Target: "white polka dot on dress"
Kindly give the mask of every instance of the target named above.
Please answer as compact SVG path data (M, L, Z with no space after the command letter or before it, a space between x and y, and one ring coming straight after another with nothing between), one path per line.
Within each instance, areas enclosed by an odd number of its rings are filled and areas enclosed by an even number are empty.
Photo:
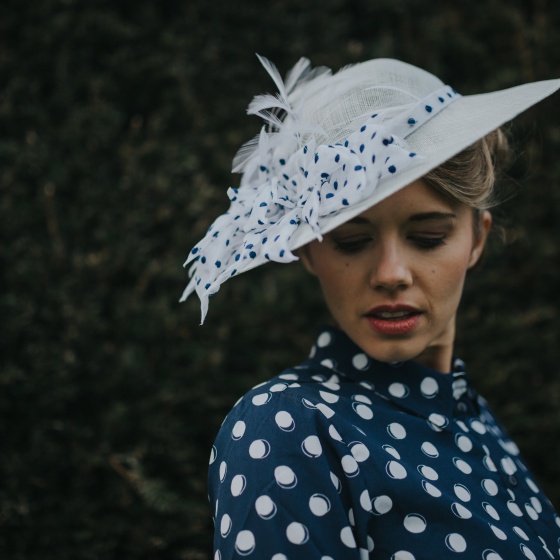
M240 420L235 423L235 424L232 430L232 439L236 440L236 441L242 438L244 434L246 429L246 425L244 421Z
M389 387L389 393L394 397L402 399L406 398L410 392L409 388L405 384L398 382L394 382Z
M352 406L357 415L366 420L370 420L373 418L374 414L371 408L364 404L357 402L353 402Z
M267 520L272 519L276 515L277 511L277 507L271 498L267 495L260 495L255 502L255 509L258 515L263 519Z
M352 359L352 363L354 367L358 370L363 371L369 368L370 360L367 355L363 353L360 353L355 355Z
M472 473L472 468L467 462L462 459L455 457L453 459L453 463L457 469L467 475Z
M455 484L454 486L454 490L455 494L461 501L465 502L469 502L471 499L471 493L466 486L465 486L461 484Z
M230 516L226 513L222 517L220 524L220 532L222 537L225 538L228 536L232 528L232 521Z
M333 473L331 471L330 474L331 481L337 492L340 493L342 487L340 479Z
M263 459L267 457L270 453L271 448L269 442L263 439L259 439L252 442L249 448L249 454L251 458L256 459Z
M407 477L407 472L404 466L396 461L389 461L386 465L386 471L389 477L395 479L403 479Z
M332 404L337 403L340 397L338 395L328 392L324 391L320 391L319 393L322 399L326 402Z
M427 526L426 519L422 515L418 514L411 513L406 516L403 523L405 528L408 532L417 534L424 532Z
M445 542L449 549L455 552L464 552L467 547L466 541L463 536L457 533L452 533L446 536Z
M328 429L329 434L331 438L337 441L342 442L342 438L340 434L332 424L331 424Z
M495 496L498 492L498 487L495 481L491 479L484 479L482 482L482 486L484 490L487 494L491 496Z
M358 402L363 403L368 405L372 405L373 403L371 399L365 395L360 394L352 395L352 399Z
M482 560L503 560L503 558L497 553L493 550L491 549L487 549L483 552L482 556Z
M244 491L246 487L247 482L245 476L239 474L234 476L231 482L231 494L233 497L237 497L241 495Z
M406 438L406 430L400 423L394 422L387 426L387 431L392 438L400 440Z
M368 448L364 444L360 442L354 442L349 444L351 453L354 458L356 462L361 463L367 460L370 456L370 452Z
M321 456L322 452L322 447L319 439L316 435L311 435L304 439L301 445L303 451L306 456L312 458L317 458Z
M485 510L487 514L495 520L500 520L500 517L495 507L490 504L487 502L483 502L482 505L483 509Z
M461 504L457 502L454 502L451 507L452 512L458 517L461 519L469 519L473 516L472 515L471 511Z
M436 458L440 455L436 447L430 442L427 442L427 441L422 443L421 449L424 454L431 458Z
M523 513L520 508L519 505L512 500L507 501L507 506L510 512L517 517L523 517Z
M212 447L209 459L209 465L212 465L216 459L217 457L217 450L215 446L212 446Z
M400 550L391 556L391 560L416 560L414 555L411 553L407 551L403 550Z
M306 526L300 523L296 522L291 522L288 526L286 530L286 534L287 538L292 544L299 545L303 545L308 541L309 537L309 532Z
M422 482L422 487L426 493L428 493L430 496L438 498L442 496L442 492L435 486L431 483L424 480Z
M542 513L543 509L543 507L541 503L537 497L533 496L529 499L529 501L533 508L538 514Z
M397 450L393 447L390 445L386 444L382 446L383 450L390 454L393 457L398 460L402 459L401 458L401 457Z
M504 531L492 524L490 524L490 527L492 531L497 538L501 540L507 540L507 536Z
M255 538L252 532L248 530L243 530L238 533L235 543L235 548L239 555L245 556L251 554L255 549Z
M331 344L332 340L332 336L329 332L325 332L320 335L319 336L317 340L317 345L319 348L323 348Z
M222 461L220 464L219 472L220 482L223 482L225 479L227 475L227 465L225 461Z
M285 411L280 411L276 413L275 418L276 425L282 430L288 432L293 431L295 427L295 423L293 417L289 412Z
M316 516L321 517L325 515L329 512L331 508L331 504L329 499L325 495L316 493L310 497L309 502L309 507L312 513Z
M433 481L438 480L439 476L437 472L431 467L424 465L419 465L417 468L421 475L427 479Z
M271 393L266 392L268 393L263 393L256 395L252 398L252 403L256 406L262 406L268 403L272 397Z
M356 548L356 542L351 527L344 527L340 532L340 538L344 545L349 548Z
M438 432L443 430L447 426L449 422L447 418L443 415L438 413L431 413L428 418L428 424L434 431Z
M383 515L392 510L393 504L392 500L389 496L385 495L374 497L371 502L373 512L379 515Z
M524 544L520 544L520 548L523 554L530 560L536 560L537 558L533 551L528 547Z
M281 392L287 389L288 388L288 384L286 383L277 383L271 386L270 386L269 390L272 392Z
M294 488L297 484L297 477L292 469L287 466L283 465L275 468L274 472L274 476L277 483L281 488L288 489Z
M467 436L463 435L458 435L455 439L457 447L462 451L466 453L470 452L472 449L473 445L471 440Z
M430 377L425 377L422 381L420 385L420 390L422 394L425 398L432 398L436 396L439 390L439 387L437 382L434 378Z
M359 467L357 462L352 455L344 455L341 460L341 464L344 472L347 477L353 477L358 475L359 471Z

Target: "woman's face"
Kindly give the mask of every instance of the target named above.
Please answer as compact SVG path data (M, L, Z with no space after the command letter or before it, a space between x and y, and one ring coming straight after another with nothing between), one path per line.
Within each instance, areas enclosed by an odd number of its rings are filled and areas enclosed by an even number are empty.
M365 212L325 235L322 242L313 241L299 253L307 269L319 278L327 305L338 326L371 357L384 362L394 362L412 359L443 372L450 370L455 330L455 319L467 270L477 262L482 252L491 223L491 214L482 212L480 228L473 227L473 212L469 207L450 201L428 185L424 180L417 180Z

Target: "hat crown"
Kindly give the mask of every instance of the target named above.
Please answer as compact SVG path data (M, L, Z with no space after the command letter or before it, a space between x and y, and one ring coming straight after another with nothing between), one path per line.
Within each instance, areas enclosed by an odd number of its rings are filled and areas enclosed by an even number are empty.
M304 139L314 136L317 144L337 143L345 139L358 128L374 113L378 113L378 121L388 124L394 119L400 116L432 92L442 87L444 83L433 74L404 62L392 59L375 59L344 68L334 75L322 76L318 79L307 82L293 92L291 99L295 106L299 106L296 112L302 121L318 127L319 132L312 133Z

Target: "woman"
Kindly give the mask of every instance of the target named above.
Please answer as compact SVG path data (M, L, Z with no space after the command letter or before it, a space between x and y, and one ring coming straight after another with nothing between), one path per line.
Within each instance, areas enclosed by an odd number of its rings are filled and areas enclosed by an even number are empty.
M265 118L269 127L238 153L233 170L244 171L240 189L230 189L231 206L190 254L192 279L183 297L196 290L205 316L209 298L225 280L268 260L288 262L300 257L308 271L319 279L334 326L322 329L307 361L254 388L237 403L222 425L210 459L210 497L215 519L215 558L365 558L410 560L461 557L490 559L559 558L560 520L530 475L517 449L470 384L461 361L453 358L456 314L467 272L480 260L492 220L490 212L498 163L507 147L498 127L560 87L560 80L529 84L498 92L464 98L431 74L396 60L374 60L345 69L334 75L324 68L310 70L308 61L302 58L283 83L273 65L261 59L278 86L279 96L256 96L248 110Z

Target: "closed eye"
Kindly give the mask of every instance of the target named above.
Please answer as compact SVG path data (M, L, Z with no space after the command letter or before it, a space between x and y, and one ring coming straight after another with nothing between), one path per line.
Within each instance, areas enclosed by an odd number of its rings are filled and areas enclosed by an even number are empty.
M445 235L440 235L438 236L410 236L409 239L419 248L426 251L432 250L444 245L445 245Z
M334 246L335 250L340 251L346 254L352 254L357 253L366 247L369 242L371 241L371 237L361 237L357 238L333 239Z

